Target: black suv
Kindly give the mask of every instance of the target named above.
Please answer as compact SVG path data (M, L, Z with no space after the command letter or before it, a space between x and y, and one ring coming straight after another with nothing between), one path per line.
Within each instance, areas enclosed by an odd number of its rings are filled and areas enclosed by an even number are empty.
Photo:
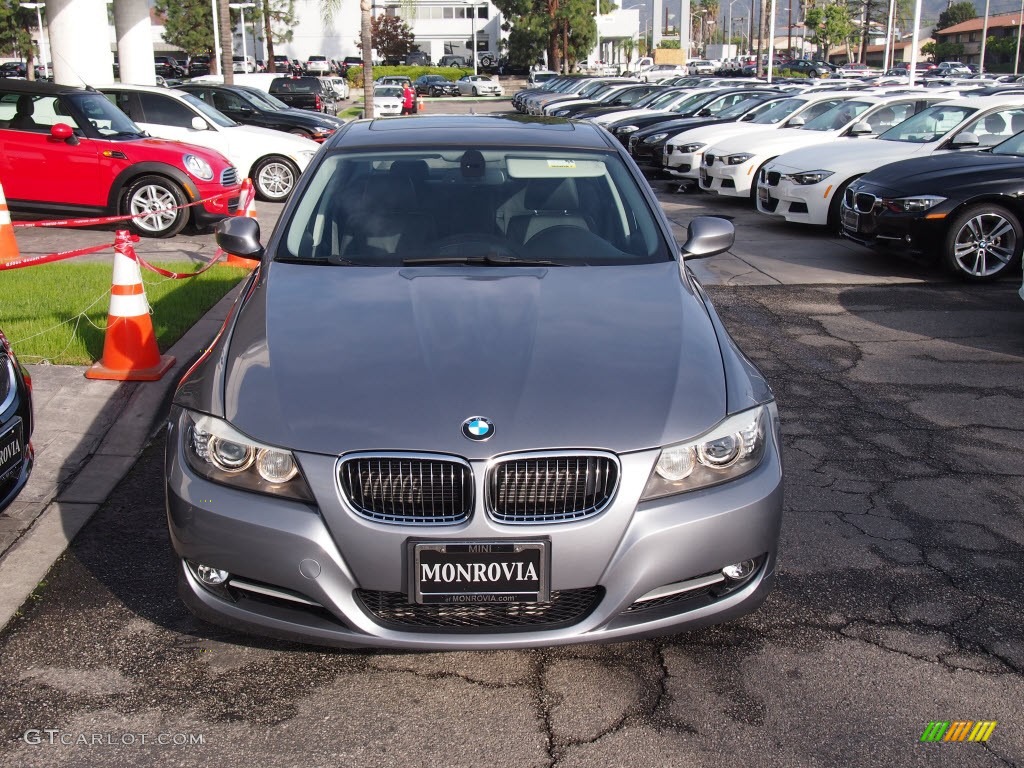
M165 78L180 78L185 76L189 73L185 68L180 65L177 60L169 56L158 55L154 57L155 74Z
M446 55L441 57L436 66L465 67L469 67L471 65L467 57L456 55Z
M339 72L342 77L346 76L349 69L353 67L362 67L363 63L362 57L358 56L348 56L350 57L345 57L340 66Z
M188 71L188 75L191 77L206 75L210 75L210 56L199 56L193 57L189 64Z
M0 65L0 78L25 78L27 75L27 68L25 62L6 62Z

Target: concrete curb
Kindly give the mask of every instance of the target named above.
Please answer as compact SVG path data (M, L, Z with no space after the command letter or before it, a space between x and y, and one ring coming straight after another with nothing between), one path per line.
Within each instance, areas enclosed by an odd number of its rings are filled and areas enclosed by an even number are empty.
M63 490L52 489L42 512L27 530L0 560L0 583L6 586L0 593L0 629L6 626L95 512L128 473L143 450L162 427L163 406L186 368L209 343L221 326L244 282L229 292L167 351L177 359L175 365L160 381L135 385L118 417L110 426L95 449ZM118 390L113 390L107 399L91 399L89 404L93 413L98 414L118 397Z

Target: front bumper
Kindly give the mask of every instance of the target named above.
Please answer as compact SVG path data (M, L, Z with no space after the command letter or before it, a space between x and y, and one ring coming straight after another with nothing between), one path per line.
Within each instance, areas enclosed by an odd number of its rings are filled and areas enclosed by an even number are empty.
M754 174L760 162L758 158L753 158L741 164L735 165L726 165L716 158L712 166L702 162L699 169L700 181L700 188L705 191L722 196L748 197L755 182Z
M958 201L948 200L924 213L895 213L885 209L879 204L860 208L852 206L844 198L839 207L842 236L865 246L873 248L897 248L912 255L939 258L944 251L944 241L950 216L959 205Z
M773 427L762 462L753 472L732 482L675 497L636 503L659 451L620 456L623 477L614 501L599 515L580 522L531 526L500 525L477 509L467 522L444 526L382 525L350 513L335 482L337 456L297 455L319 506L236 490L198 477L185 463L178 425L179 409L174 409L168 435L166 463L166 500L171 541L178 558L226 570L248 587L219 595L201 585L187 566L181 565L181 597L200 617L245 631L323 645L425 649L461 649L520 648L630 639L691 629L736 618L757 608L773 586L782 507L782 478L777 424ZM431 629L397 627L373 614L359 595L404 593L408 590L407 544L410 539L446 541L520 539L549 540L551 555L550 588L558 593L589 589L595 596L592 607L567 626L467 631L454 625ZM724 566L749 559L759 561L754 574L730 591L689 592L638 607L638 599L659 588L717 575ZM483 498L483 472L475 472L479 500ZM248 591L254 583L262 593Z
M828 215L835 187L830 178L816 184L800 185L777 174L771 179L763 178L767 175L763 171L758 182L756 199L758 211L762 213L783 218L787 221L802 224L824 225L828 224Z
M226 217L232 215L237 211L240 199L240 184L229 187L210 185L197 188L200 199L204 199L228 193L229 197L222 197L191 207L193 224L201 228L211 226Z

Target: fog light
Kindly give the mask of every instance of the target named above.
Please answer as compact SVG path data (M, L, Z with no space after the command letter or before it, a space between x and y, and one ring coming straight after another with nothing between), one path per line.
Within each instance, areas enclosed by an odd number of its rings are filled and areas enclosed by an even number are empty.
M727 578L733 581L740 581L749 577L753 572L755 568L755 564L754 560L748 560L738 563L729 565L723 568L721 572Z
M208 586L218 586L224 584L230 576L229 572L201 564L194 566L194 572L199 580Z

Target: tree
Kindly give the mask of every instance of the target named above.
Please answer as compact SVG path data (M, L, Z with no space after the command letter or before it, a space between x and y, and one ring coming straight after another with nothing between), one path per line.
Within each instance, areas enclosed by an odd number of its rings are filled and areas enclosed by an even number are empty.
M414 36L410 27L404 20L396 16L390 16L385 14L373 19L371 23L371 34L372 48L376 49L378 56L386 61L397 60L403 59L414 47Z
M965 1L954 3L945 10L940 13L938 22L935 26L936 30L944 29L974 18L978 16L973 2Z
M157 12L164 16L164 38L168 44L183 50L191 56L213 54L213 40L210 3L206 0L159 0L155 7Z
M922 46L921 52L935 62L948 61L959 61L964 53L964 48L963 44L950 42L940 42L938 43L933 41Z
M267 66L269 72L276 72L274 57L274 44L279 43L287 43L293 39L293 29L297 23L294 0L262 0L262 18L267 49Z
M596 41L595 3L590 0L493 0L505 20L502 27L509 32L509 60L518 64L534 63L546 49L548 66L555 71L567 70L570 62L578 61L588 54ZM607 13L616 7L610 0L601 0L601 13ZM513 25L507 19L515 19Z
M849 8L844 4L832 3L823 8L816 6L808 8L805 15L805 24L808 35L808 40L821 49L821 58L827 59L829 49L839 42L846 40L852 36L854 27L849 15Z
M34 78L34 45L31 34L31 29L35 26L36 18L34 12L22 8L17 0L0 0L0 49L5 53L12 53L26 60L29 78Z

